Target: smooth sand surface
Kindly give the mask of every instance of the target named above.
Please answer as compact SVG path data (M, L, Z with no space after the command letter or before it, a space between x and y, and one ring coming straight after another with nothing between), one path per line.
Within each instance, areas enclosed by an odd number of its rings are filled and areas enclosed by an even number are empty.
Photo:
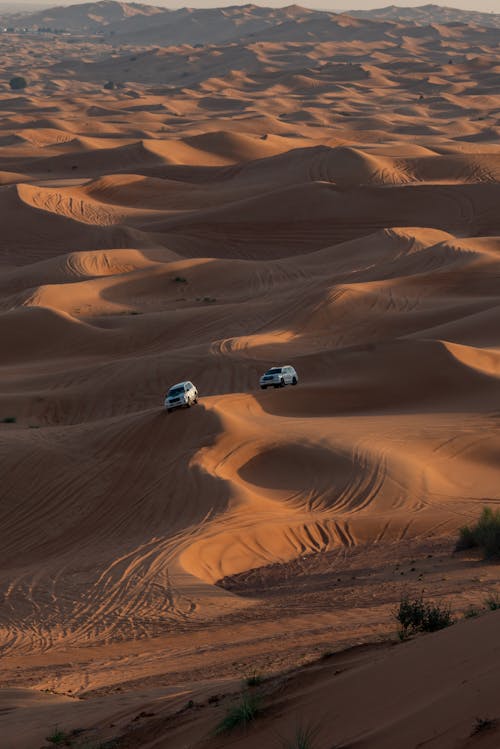
M374 747L386 749L496 747L500 737L495 726L471 737L477 718L498 718L498 615L492 613L409 643L396 644L394 608L405 590L451 605L456 617L498 591L498 570L474 554L452 555L458 528L500 501L500 113L498 29L493 26L360 19L291 8L170 11L103 3L66 10L67 35L0 34L0 353L0 645L2 656L0 726L6 749L38 749L56 725L74 734L73 746L120 737L119 747L282 746L299 724L315 728L314 747ZM213 739L213 731L249 674L268 676L261 689L265 713L253 730ZM201 393L198 406L166 415L161 404L170 384L191 379ZM260 391L257 380L270 365L291 363L299 372L299 386ZM8 79L24 73L30 84L24 91L10 91Z

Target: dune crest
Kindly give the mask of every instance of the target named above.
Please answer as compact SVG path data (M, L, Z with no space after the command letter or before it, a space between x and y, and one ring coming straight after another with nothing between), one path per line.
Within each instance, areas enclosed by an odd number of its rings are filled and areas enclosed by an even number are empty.
M3 479L0 489L0 733L10 749L42 747L54 725L68 733L73 744L150 749L270 745L302 712L307 722L327 713L333 726L320 731L316 749L343 745L391 749L474 749L471 722L494 708L495 633L488 616L396 647L394 609L407 591L451 606L456 619L499 595L497 568L474 550L453 555L458 530L500 502L500 155L498 17L434 6L349 14L288 7L165 8L104 0L19 14L0 12L0 216L0 452ZM251 677L260 684L266 709L253 730L215 737L213 730ZM167 414L162 404L169 387L186 379L197 385L199 404ZM299 373L296 385L260 389L259 378L268 368L290 364ZM441 671L412 678L408 671L434 659ZM497 724L477 740L496 748Z

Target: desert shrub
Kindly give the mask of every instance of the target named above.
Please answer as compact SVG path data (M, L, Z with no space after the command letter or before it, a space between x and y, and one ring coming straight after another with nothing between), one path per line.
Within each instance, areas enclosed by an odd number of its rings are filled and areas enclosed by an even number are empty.
M47 741L57 746L63 745L67 740L68 737L66 733L58 728L58 726L55 726L51 734L45 738Z
M256 672L254 672L254 673L247 677L245 681L245 682L248 687L252 687L259 686L262 682L262 677Z
M27 84L27 82L25 78L21 76L14 76L14 77L10 79L9 84L11 89L14 90L20 90L26 88Z
M419 631L424 619L425 609L422 597L411 599L408 595L404 595L399 604L398 608L394 614L400 626L401 631L405 634L412 631Z
M261 712L260 705L260 701L256 696L243 694L239 702L229 710L221 722L217 725L215 733L218 735L229 732L238 727L244 728L250 723L257 718Z
M484 602L486 607L491 611L494 611L500 609L500 598L498 594L492 594L486 598Z
M500 510L494 510L486 506L483 510L479 519L473 526L464 526L459 531L459 537L457 541L455 549L459 551L470 548L480 548L487 559L500 558Z
M422 627L422 631L429 632L434 632L450 626L453 622L451 609L448 605L442 606L434 604L426 604L426 613Z
M180 276L176 276L173 280L177 283L187 283L187 279L184 277Z
M480 612L480 610L472 606L469 607L469 608L465 610L463 614L464 618L473 618L479 616Z
M396 619L400 626L399 633L400 639L404 639L411 634L419 632L434 632L451 625L453 622L450 606L441 606L431 603L425 603L422 596L412 598L408 595L404 595L400 602L398 607L394 613Z
M455 547L455 551L461 551L476 547L477 545L474 533L472 529L468 526L464 526L459 529L459 536Z
M115 89L115 83L112 81L107 81L103 86L103 88L107 90L111 90Z
M496 724L496 720L485 717L476 717L474 725L471 734L473 736L483 732L492 729Z
M10 416L9 417L5 417L2 419L1 420L2 423L16 423L16 417Z
M297 726L294 735L291 739L284 740L282 744L283 749L313 749L317 744L315 743L318 733L318 728L314 726Z

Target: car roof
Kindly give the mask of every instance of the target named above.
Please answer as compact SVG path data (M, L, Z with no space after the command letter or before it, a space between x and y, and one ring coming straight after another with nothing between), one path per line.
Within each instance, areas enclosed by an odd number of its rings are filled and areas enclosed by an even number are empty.
M181 387L187 384L191 384L191 382L189 381L183 381L171 386L170 386L169 390L173 389L174 388Z

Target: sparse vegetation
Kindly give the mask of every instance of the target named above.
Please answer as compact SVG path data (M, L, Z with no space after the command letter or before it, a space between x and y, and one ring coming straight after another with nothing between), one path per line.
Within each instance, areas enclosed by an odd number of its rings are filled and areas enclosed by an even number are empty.
M60 730L58 726L55 726L51 734L45 738L50 743L56 746L61 746L67 742L68 736L65 732Z
M9 83L11 90L21 90L27 87L27 82L25 78L21 76L15 76L10 79Z
M318 727L310 726L297 726L293 738L285 740L282 742L283 749L312 749L316 746L315 741L318 734Z
M256 672L254 672L254 673L247 677L245 681L246 685L249 687L253 687L261 685L263 680L261 676L261 675Z
M500 510L494 510L486 506L482 512L480 517L476 524L472 526L463 526L459 531L459 536L455 548L456 552L474 548L480 548L486 559L500 559Z
M455 550L457 552L476 547L476 543L472 529L468 526L464 526L459 529L459 537L456 543Z
M500 609L500 596L496 593L485 598L484 603L487 608L491 611L494 611Z
M108 81L103 85L103 89L110 90L114 90L116 86L116 84L112 81Z
M68 747L71 749L116 749L120 743L117 738L104 741L94 740L88 737L84 737L81 735L87 731L84 729L75 729L68 733L61 730L56 726L51 734L46 737L46 741L53 746Z
M470 736L476 735L485 731L492 729L496 725L496 721L492 719L485 717L476 717L474 725Z
M187 283L187 279L184 277L180 276L176 276L173 280L177 283Z
M2 419L1 420L2 423L16 423L17 420L16 417L10 416L9 417L5 417Z
M420 632L434 632L449 626L453 623L450 606L442 606L424 601L422 596L412 598L406 594L401 600L394 614L400 626L398 634L402 641L412 634Z
M478 609L472 606L470 606L464 613L464 618L473 618L479 616L481 612L480 609Z
M261 712L261 700L256 696L243 693L239 702L228 711L226 715L218 725L215 731L216 735L218 735L229 732L238 727L244 728L258 717Z

